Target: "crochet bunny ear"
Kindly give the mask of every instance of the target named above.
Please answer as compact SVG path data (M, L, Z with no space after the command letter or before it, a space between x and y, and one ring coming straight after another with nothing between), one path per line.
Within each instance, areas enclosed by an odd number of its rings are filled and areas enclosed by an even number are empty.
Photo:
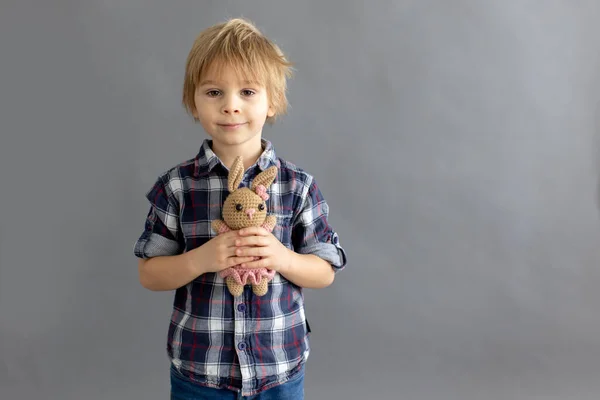
M257 186L262 185L268 188L273 182L276 177L277 173L277 166L272 166L267 169L259 174L258 174L251 184L251 188L254 192L256 190Z
M235 191L239 186L242 180L244 172L242 157L238 156L234 161L232 166L229 171L228 180L228 188L229 192Z

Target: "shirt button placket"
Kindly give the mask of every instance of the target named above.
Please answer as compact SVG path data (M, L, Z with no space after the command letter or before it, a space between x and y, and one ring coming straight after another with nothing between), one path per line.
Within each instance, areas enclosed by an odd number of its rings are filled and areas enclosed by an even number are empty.
M238 328L235 333L236 341L236 347L238 351L238 357L240 362L240 366L244 366L247 360L244 353L248 347L244 337L246 324L245 319L245 314L247 310L246 303L240 302L234 305L236 312L237 310L235 317L237 321L236 326ZM244 368L241 369L244 371Z

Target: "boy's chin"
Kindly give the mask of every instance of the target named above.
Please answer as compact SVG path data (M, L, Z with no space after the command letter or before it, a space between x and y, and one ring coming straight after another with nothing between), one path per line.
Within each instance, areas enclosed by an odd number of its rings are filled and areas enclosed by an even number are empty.
M255 141L260 143L261 139L261 132L252 135L244 134L228 133L210 134L207 135L214 141L212 142L217 142L222 145L231 146L237 146L246 144L250 144Z

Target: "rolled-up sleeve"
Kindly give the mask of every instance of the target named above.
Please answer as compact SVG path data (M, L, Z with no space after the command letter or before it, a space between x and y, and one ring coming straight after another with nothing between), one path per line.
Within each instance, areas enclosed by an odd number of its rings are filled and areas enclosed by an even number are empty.
M158 256L174 255L181 254L185 247L183 237L180 226L179 214L180 208L178 203L167 186L160 177L146 195L151 205L148 213L146 219L143 232L134 245L134 252L135 256L145 259Z
M328 222L329 211L329 207L315 181L313 178L307 187L302 200L302 205L298 214L294 221L292 231L292 242L295 251L301 254L313 254L329 262L332 266L335 272L342 270L346 264L346 253L341 244L337 233Z

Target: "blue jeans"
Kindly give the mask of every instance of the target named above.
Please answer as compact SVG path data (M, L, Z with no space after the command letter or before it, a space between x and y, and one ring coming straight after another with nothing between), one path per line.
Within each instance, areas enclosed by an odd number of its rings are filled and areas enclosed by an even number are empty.
M184 379L171 369L171 400L211 400L215 399L222 400L237 400L241 399L254 400L304 400L304 366L301 372L289 381L252 396L241 396L241 393L225 389L218 389L206 387L192 383Z

